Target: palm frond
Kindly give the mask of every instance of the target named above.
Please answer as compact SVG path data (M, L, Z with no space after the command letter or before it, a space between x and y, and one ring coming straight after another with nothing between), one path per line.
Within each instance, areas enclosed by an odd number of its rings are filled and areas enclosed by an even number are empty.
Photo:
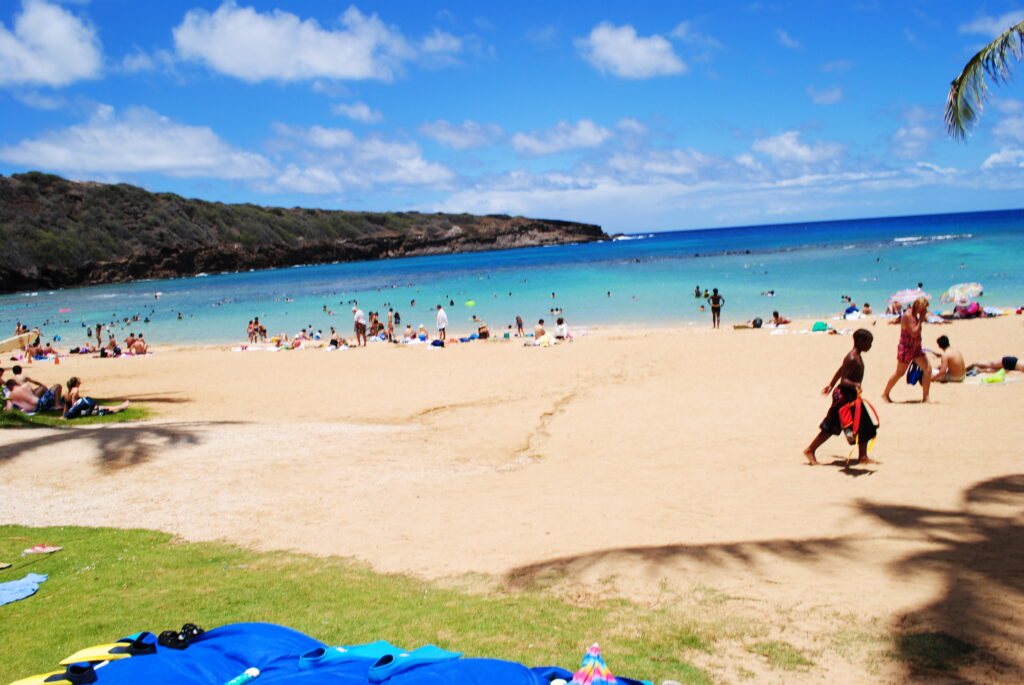
M996 84L1008 81L1011 76L1010 65L1012 57L1019 61L1024 55L1024 21L1009 28L971 58L965 66L960 75L951 83L944 117L948 134L956 140L964 140L967 131L974 122L982 109L987 92L986 75Z

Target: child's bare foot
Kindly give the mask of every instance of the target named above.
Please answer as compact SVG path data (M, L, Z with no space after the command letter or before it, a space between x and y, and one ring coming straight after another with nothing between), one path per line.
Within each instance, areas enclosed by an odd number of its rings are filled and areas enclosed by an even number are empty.
M805 449L803 453L806 458L807 458L809 465L819 465L819 463L816 459L814 452L809 449Z

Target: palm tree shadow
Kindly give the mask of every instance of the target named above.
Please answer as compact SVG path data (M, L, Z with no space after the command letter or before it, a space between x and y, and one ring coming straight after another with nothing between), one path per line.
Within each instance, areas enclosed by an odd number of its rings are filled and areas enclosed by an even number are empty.
M1019 618L1024 615L1024 474L983 481L965 490L960 511L858 502L859 511L910 537L930 543L930 550L908 555L892 564L892 571L903 578L938 574L943 587L937 598L926 606L898 616L894 629L895 656L906 666L904 681L981 682L1024 682L1024 623ZM540 561L511 570L504 579L507 587L522 589L547 585L567 577L583 577L606 562L633 561L657 567L651 571L687 566L686 561L721 566L739 564L754 568L763 562L771 564L771 558L811 562L825 556L846 557L853 566L863 560L855 539L844 537L797 540L775 540L717 544L612 548ZM847 467L856 477L870 471Z
M95 450L98 454L98 464L104 471L113 471L140 465L157 457L164 451L176 447L199 444L201 440L200 430L210 426L238 423L234 422L184 422L165 424L127 423L104 424L91 427L63 427L31 439L0 446L0 463L12 460L37 449L68 449Z
M1024 656L1019 648L1024 642L1024 625L1019 618L1024 615L1024 475L1012 475L978 483L965 491L962 510L943 510L860 502L859 510L897 529L923 534L933 548L909 556L893 564L893 571L904 576L940 574L944 588L940 596L928 605L899 617L897 648L910 666L909 678L929 679L939 673L956 672L982 682L1024 682Z

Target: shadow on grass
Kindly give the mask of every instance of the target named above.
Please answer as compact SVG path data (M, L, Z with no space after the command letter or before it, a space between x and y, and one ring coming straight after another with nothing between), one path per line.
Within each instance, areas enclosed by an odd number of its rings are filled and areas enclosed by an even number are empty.
M142 464L158 456L162 450L189 445L198 445L201 441L200 430L214 425L232 425L237 422L206 422L202 423L147 424L131 423L108 424L87 428L66 427L56 428L44 435L38 435L33 430L31 438L0 446L0 463L12 460L37 449L45 449L58 446L62 449L67 449L68 445L86 450L95 450L98 454L99 466L105 470L117 470Z
M1024 475L1012 475L978 483L965 490L961 508L948 510L859 502L858 511L885 524L895 534L928 542L931 548L894 561L891 570L900 577L940 577L943 589L930 604L897 617L894 632L894 657L906 665L905 681L925 681L1024 682L1024 580ZM666 567L685 561L721 566L737 564L753 567L763 562L766 555L793 561L812 561L823 555L846 556L856 563L855 540L847 538L824 538L798 541L776 540L723 544L626 547L552 559L513 569L504 580L513 588L541 587L568 577L580 577L603 562L616 560L635 561Z

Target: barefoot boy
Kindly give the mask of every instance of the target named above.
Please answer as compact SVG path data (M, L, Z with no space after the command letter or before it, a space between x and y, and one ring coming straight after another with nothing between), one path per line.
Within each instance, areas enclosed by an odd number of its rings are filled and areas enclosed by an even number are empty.
M815 455L816 449L833 435L838 435L843 429L839 414L842 407L857 399L864 373L863 353L871 349L873 338L871 332L865 329L859 329L853 333L853 348L847 355L827 386L822 391L823 396L832 391L832 405L821 424L819 433L803 452L810 465L818 465ZM856 463L874 463L867 454L869 444L876 434L876 426L870 418L868 410L864 407L861 414L858 438L859 458Z

